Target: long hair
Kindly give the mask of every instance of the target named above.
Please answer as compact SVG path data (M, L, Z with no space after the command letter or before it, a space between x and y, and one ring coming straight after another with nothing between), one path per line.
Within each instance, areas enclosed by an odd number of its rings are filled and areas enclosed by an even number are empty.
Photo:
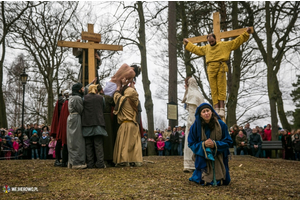
M138 66L134 64L134 65L129 66L133 68L134 68L135 75L134 79L135 81L137 76L138 77L141 71L141 67Z
M215 127L215 125L217 121L217 117L213 111L212 110L212 115L210 120L207 124L202 117L201 118L201 113L199 113L201 121L201 126L204 127L206 123L207 125L208 124L210 130L212 131Z

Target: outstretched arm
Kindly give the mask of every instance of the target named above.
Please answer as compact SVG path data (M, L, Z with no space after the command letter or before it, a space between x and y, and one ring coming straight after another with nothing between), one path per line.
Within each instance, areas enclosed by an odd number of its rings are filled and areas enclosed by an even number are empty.
M189 40L185 38L184 37L183 42L185 46L186 44L185 49L188 51L195 54L200 56L204 56L205 54L206 46L197 46L188 41Z
M250 35L249 35L251 32L251 28L248 27L247 30L248 31L246 31L242 34L233 40L227 43L231 44L230 45L230 50L235 50L242 44L248 40Z

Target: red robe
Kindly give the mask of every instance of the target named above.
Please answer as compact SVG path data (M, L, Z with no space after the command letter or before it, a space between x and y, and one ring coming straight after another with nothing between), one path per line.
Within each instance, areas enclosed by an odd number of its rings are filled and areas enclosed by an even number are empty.
M67 144L67 133L66 135L67 129L67 119L69 115L68 104L68 98L64 103L62 107L60 115L58 128L57 131L56 139L57 141L61 140L62 142L62 147L65 144Z
M55 138L56 138L57 130L58 132L59 118L58 108L59 106L59 101L57 100L54 111L51 125L50 136L54 137Z

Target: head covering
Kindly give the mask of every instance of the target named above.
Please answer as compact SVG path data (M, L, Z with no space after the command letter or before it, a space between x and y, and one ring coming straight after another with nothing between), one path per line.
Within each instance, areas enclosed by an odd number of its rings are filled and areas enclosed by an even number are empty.
M35 130L34 129L32 133L34 134L37 134L37 131Z
M199 109L199 115L201 113L203 109L207 108L211 110L212 110L212 109L211 105L207 104L202 104L198 107Z
M170 139L169 135L167 138L166 136L166 139Z
M13 138L16 140L19 138L17 137Z
M162 138L162 136L157 137L160 138Z
M138 104L138 94L134 88L130 87L128 87L124 92L124 96L129 98L136 103L137 106Z
M143 136L147 136L147 134L145 132Z
M73 85L72 88L72 95L74 96L79 95L77 96L81 96L84 94L79 92L83 86L81 83L77 83Z
M194 105L198 106L202 103L204 102L204 98L202 94L200 92L198 88L197 82L196 81L194 77L191 77L188 81L188 86L185 93L184 97L182 101L182 103L185 103Z
M88 89L88 93L90 94L91 93L96 94L97 92L97 86L99 85L91 84Z
M8 136L12 135L12 133L10 132L8 132Z

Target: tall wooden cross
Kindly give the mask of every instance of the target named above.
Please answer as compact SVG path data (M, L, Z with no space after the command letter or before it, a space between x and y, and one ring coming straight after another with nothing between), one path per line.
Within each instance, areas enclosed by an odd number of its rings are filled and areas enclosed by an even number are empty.
M88 65L89 83L92 82L96 75L95 72L96 72L95 57L95 50L105 50L118 51L122 51L124 46L116 45L99 44L101 41L101 35L96 33L94 33L94 25L92 24L88 24L88 32L84 32L84 30L81 34L82 40L88 40L88 43L78 42L62 41L58 41L58 46L63 47L79 48L84 49L88 49ZM85 61L84 60L82 64L83 66L82 70L83 74L83 78L84 78L85 68L84 70L85 65Z
M248 29L246 28L237 29L233 30L224 32L220 32L220 17L219 12L215 12L214 14L213 12L213 30L216 37L216 42L222 41L221 40L221 39L233 37L238 36L245 32ZM206 42L207 40L207 35L203 35L205 36L200 36L189 38L188 39L190 42L195 43ZM251 34L253 31L253 27L249 27L251 28Z

